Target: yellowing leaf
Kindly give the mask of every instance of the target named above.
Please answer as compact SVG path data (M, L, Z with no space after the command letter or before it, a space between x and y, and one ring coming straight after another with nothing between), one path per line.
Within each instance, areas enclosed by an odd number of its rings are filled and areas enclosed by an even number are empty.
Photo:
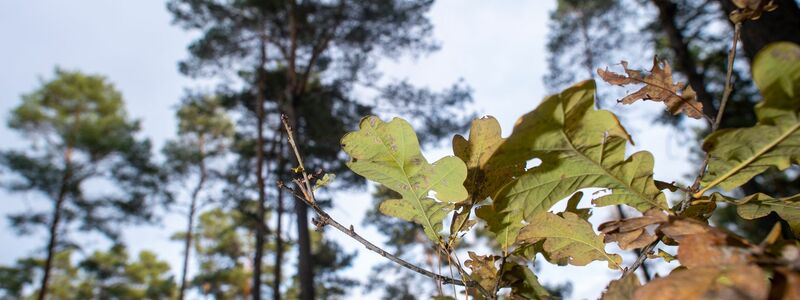
M495 117L489 116L473 120L469 133L469 141L460 135L456 135L453 140L453 153L467 164L468 174L464 184L475 203L479 202L492 195L516 176L524 172L525 163L519 163L501 166L487 164L488 161L505 140L501 136L501 128Z
M683 113L692 118L699 119L703 118L703 107L702 103L698 102L696 92L688 85L684 90L684 84L680 82L673 83L672 72L671 68L668 63L664 62L663 69L657 57L655 57L649 74L643 75L640 71L629 69L626 61L621 62L626 75L620 74L601 69L597 70L598 75L606 82L617 85L644 84L642 88L635 92L624 97L620 102L627 104L631 104L639 100L648 100L662 102L666 105L668 111L675 115Z
M757 55L753 65L754 79L765 99L756 106L755 110L759 121L754 127L718 130L707 137L702 147L709 155L708 170L702 180L702 189L693 195L696 199L712 188L718 186L724 190L730 190L744 184L753 177L772 167L783 170L800 161L800 47L790 43L776 43L766 47Z
M783 198L774 198L761 193L750 195L740 199L735 199L723 196L717 193L711 195L711 200L728 202L737 205L737 212L742 218L750 220L767 216L769 213L774 212L788 223L794 233L795 237L800 238L800 194Z
M543 241L542 247L546 260L561 265L570 264L578 266L582 266L596 260L603 260L608 262L609 268L619 269L622 261L620 255L605 253L603 239L593 231L589 222L580 218L576 214L569 212L562 213L563 217L549 212L545 212L532 217L529 224L520 231L517 241L529 244L533 244Z
M451 227L451 234L465 229L472 206L492 195L499 189L524 171L524 163L520 163L503 166L493 166L486 164L497 149L505 140L501 136L501 127L495 118L490 116L473 120L469 133L469 141L460 135L456 135L453 140L453 153L467 164L468 174L464 184L470 196L466 201L458 204L462 206L460 211L455 214Z
M445 157L430 165L422 155L416 135L408 122L398 118L386 123L373 115L362 119L359 130L345 135L341 142L343 149L352 158L346 165L356 173L370 180L380 183L402 195L402 199L389 200L382 202L379 208L382 213L422 225L426 236L436 243L441 239L438 234L442 229L442 222L447 213L452 210L452 203L464 200L467 196L467 192L463 185L467 170L463 162L455 157ZM429 192L435 192L435 199L429 196Z
M556 203L583 188L598 187L608 188L612 191L594 199L594 203L600 206L626 204L644 212L651 208L667 209L665 197L655 185L652 178L653 158L649 152L638 152L625 159L625 144L630 138L615 116L610 112L593 108L595 88L593 81L584 81L558 94L547 97L536 109L519 119L512 133L488 163L492 165L508 165L535 158L542 159L542 164L527 171L516 180L511 182L498 192L493 201L495 211L507 212L510 216L521 211L523 217L530 222L533 215L546 211ZM516 225L519 219L504 223ZM516 234L512 231L507 234L512 237Z

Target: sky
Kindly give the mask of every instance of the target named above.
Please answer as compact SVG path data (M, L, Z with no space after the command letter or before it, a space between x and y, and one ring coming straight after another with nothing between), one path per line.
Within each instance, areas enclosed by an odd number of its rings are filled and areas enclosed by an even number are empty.
M1 1L0 9L0 96L0 149L25 146L25 138L5 127L11 109L20 103L20 96L33 90L44 80L52 78L54 67L106 75L123 94L129 115L142 121L142 136L152 139L156 150L175 133L174 110L185 88L203 86L177 73L177 62L187 56L186 47L196 36L172 25L164 3L159 1L117 1L85 0L78 2L43 0L39 1ZM548 29L548 16L556 1L518 1L444 0L436 2L430 14L435 38L443 45L440 51L414 59L410 58L381 62L379 67L388 78L407 79L418 85L439 89L462 79L473 89L474 109L482 114L493 115L500 121L505 136L509 133L517 118L534 107L546 94L542 79L547 70L545 47ZM656 156L655 177L667 181L682 179L689 171L686 145L672 129L652 124L651 119L663 108L643 103L634 111L628 108L613 108L622 115L624 124L633 135L637 146L630 146L628 151L649 150ZM124 238L133 254L142 249L154 250L178 270L181 245L168 239L173 233L183 229L184 222L180 215L169 214L157 225L142 226L124 231ZM543 281L557 283L568 277L575 281L572 299L597 299L608 281L620 274L606 269L604 263L594 263L585 268L545 266L538 275ZM360 220L371 201L367 194L350 191L337 193L331 213L337 220L359 220L352 225L370 240L380 243L383 239L375 230L362 226ZM6 218L0 222L0 264L12 263L17 257L42 254L44 232L19 237L9 229ZM370 267L382 259L341 234L330 234L347 249L360 251L354 267L347 272L365 281ZM0 191L0 215L43 207L44 203L29 195L11 194ZM434 149L425 153L430 161L452 153L447 149ZM88 235L79 237L87 245L104 244L100 236ZM596 224L609 216L608 210L600 210L592 220ZM613 89L608 85L600 84L599 89ZM633 259L626 256L626 264Z

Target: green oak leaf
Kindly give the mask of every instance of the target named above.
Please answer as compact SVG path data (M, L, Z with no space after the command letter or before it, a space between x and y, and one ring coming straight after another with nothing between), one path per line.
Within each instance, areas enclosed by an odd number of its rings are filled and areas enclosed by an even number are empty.
M800 194L788 197L780 198L774 198L762 193L757 193L738 199L724 196L718 193L713 193L710 200L732 203L737 205L737 212L742 218L750 220L764 217L773 212L777 213L779 217L786 221L789 225L794 233L795 237L800 238Z
M712 188L717 187L728 190L741 186L755 176L772 167L783 170L800 161L800 47L790 43L782 42L769 45L759 52L753 64L754 80L765 99L754 107L759 121L754 127L719 130L709 135L704 141L703 148L709 155L708 169L701 182L702 189L693 195L696 199Z
M501 287L510 287L511 289L510 299L551 299L549 292L539 283L538 278L530 269L523 265L507 261L503 267Z
M602 237L595 234L589 222L570 212L564 212L559 215L547 212L542 212L530 218L530 223L520 231L516 241L529 244L535 244L543 241L541 248L543 253L548 261L561 265L570 264L578 266L582 266L596 260L607 261L609 268L619 269L623 259L618 255L605 252L605 245Z
M469 215L472 206L491 196L504 185L524 172L524 163L512 164L495 168L487 163L494 153L505 140L501 136L501 128L498 121L494 117L489 116L473 120L469 133L469 140L460 135L456 135L453 139L453 148L454 154L466 163L468 170L467 180L463 183L469 194L469 198L458 205L463 207L455 214L451 227L451 233L462 231L467 227Z
M489 161L489 165L497 168L537 158L542 161L541 165L530 169L500 190L492 199L496 211L519 212L524 219L530 221L532 216L548 210L557 202L568 197L583 188L598 187L610 189L611 193L595 197L594 204L601 206L626 204L644 212L651 208L667 209L666 197L656 186L653 180L653 156L647 152L638 152L625 159L625 145L631 138L614 115L608 111L594 109L595 85L593 81L583 81L558 94L547 97L537 108L519 119L512 133ZM501 227L494 234L510 236L512 241L516 233ZM506 220L505 224L516 224L520 220Z
M452 204L466 199L468 195L463 183L467 175L467 168L459 158L451 156L443 158L431 164L422 156L417 137L410 124L404 120L396 118L387 123L374 116L369 116L362 119L359 130L345 135L341 142L343 149L352 159L346 165L356 173L368 179L382 184L401 195L402 199L387 200L381 203L379 208L382 213L422 225L426 236L434 242L440 242L439 233L442 229L443 218L454 208ZM431 191L436 195L431 197Z
M495 239L505 253L515 241L519 231L523 227L522 220L522 213L519 211L506 211L503 207L494 205L497 203L493 203L481 206L476 209L476 216L486 222L487 229L494 234Z

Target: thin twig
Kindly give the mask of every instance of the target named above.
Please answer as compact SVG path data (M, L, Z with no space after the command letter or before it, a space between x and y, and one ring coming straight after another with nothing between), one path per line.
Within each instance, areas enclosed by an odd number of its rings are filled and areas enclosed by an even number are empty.
M728 61L725 82L725 87L718 111L711 128L711 134L719 128L726 106L728 100L732 91L732 75L736 52L737 44L740 34L741 26L741 22L736 22L734 26L734 34L731 48L728 55ZM706 152L703 161L696 177L685 198L682 202L676 214L681 215L689 206L692 199L702 196L702 193L698 193L700 182L705 174L710 158L709 152ZM633 273L645 261L649 252L652 251L659 242L659 239L644 247L633 265L626 269L623 276Z
M508 256L504 254L502 258L501 262L496 281L495 282L494 286L492 289L492 295L495 297L492 299L497 299L497 294L500 288L500 283L502 280L504 269L507 259Z
M637 257L637 259L630 267L626 268L621 277L624 277L635 272L639 267L643 264L647 257L647 253L648 253L654 249L657 244L658 244L659 240L657 240L651 243L641 250L641 254Z
M711 131L713 132L717 130L721 122L725 108L730 95L732 91L732 74L735 57L736 56L737 44L740 34L741 27L741 23L737 22L734 26L734 36L731 48L729 52L727 68L726 75L725 87L722 98L721 103L719 108Z
M725 83L725 87L717 115L711 129L711 133L715 132L720 126L728 100L732 91L732 73L735 59L737 43L740 35L741 23L737 22L734 26L734 34L732 46L729 52ZM698 173L698 175L690 188L690 193L683 202L678 212L680 214L687 209L692 199L703 195L698 195L698 191L700 184L700 182L704 176L710 159L710 155L707 151Z
M434 273L416 266L390 253L375 245L358 234L357 234L352 226L346 227L331 217L315 203L311 203L297 192L287 186L282 182L278 182L279 186L291 192L296 197L311 207L318 215L318 219L313 220L316 226L320 227L328 225L349 236L366 247L367 249L376 253L410 270L442 282L447 284L451 284L463 286L472 286L472 282L465 283L461 280L448 277Z
M303 181L305 185L305 189L304 193L310 198L308 200L312 203L316 203L312 188L310 183L308 175L305 170L303 161L296 143L294 138L294 134L292 128L288 122L288 117L284 114L281 115L281 120L287 133L288 140L298 162L298 166L303 176Z
M386 251L367 240L355 232L352 225L348 228L343 225L334 219L320 207L314 200L313 192L308 176L303 167L302 158L296 145L293 136L293 132L285 116L282 116L283 124L286 130L290 145L293 149L300 168L303 174L303 179L295 181L302 194L287 186L281 181L278 182L278 186L291 192L292 194L314 210L318 214L318 219L313 220L314 224L319 228L329 225L352 238L363 245L369 250L374 252L388 259L397 264L417 273L434 279L446 284L450 284L469 287L480 286L475 281L469 280L460 280L438 274L432 272L421 268L398 257ZM459 264L455 265L460 268Z

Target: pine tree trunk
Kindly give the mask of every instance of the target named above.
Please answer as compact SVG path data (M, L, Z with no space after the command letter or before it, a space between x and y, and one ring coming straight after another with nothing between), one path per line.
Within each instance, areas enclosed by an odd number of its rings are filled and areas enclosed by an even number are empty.
M308 225L308 214L306 204L299 199L295 199L295 207L297 219L298 231L298 236L299 268L298 273L300 280L301 291L300 295L300 299L305 300L311 300L315 299L313 265L314 264L311 250L310 235Z
M185 294L187 278L188 265L191 251L191 245L193 237L194 220L196 212L197 200L199 194L203 187L207 177L204 158L204 142L202 136L200 136L199 143L200 163L199 161L200 176L197 184L191 195L191 201L189 209L188 220L186 235L184 239L184 253L181 279L180 284L179 297L178 299L182 300L185 298Z
M308 80L308 73L302 78L298 78L297 69L296 56L298 35L297 36L298 27L296 17L296 2L293 0L288 2L287 11L289 18L290 48L288 62L288 83L286 88L285 95L288 98L284 104L284 112L288 118L289 124L298 134L294 137L298 142L298 147L302 147L302 131L297 126L297 116L295 112L296 102L302 98L304 91L304 85ZM300 300L313 300L315 297L313 268L314 264L311 249L310 235L308 227L308 213L306 204L299 199L295 199L295 207L298 235L298 276L300 284ZM321 53L322 49L315 49L312 54L308 65L312 67L317 56Z
M258 206L256 232L255 253L253 263L253 282L252 299L257 300L261 300L261 285L262 263L266 232L266 226L264 218L266 211L265 181L263 172L264 160L264 138L263 127L265 118L265 114L263 105L265 98L265 88L266 86L264 70L266 63L266 38L262 37L260 45L260 62L259 62L256 104L257 123L256 164L256 175L258 194Z
M55 250L57 242L58 227L60 220L64 203L66 199L67 190L69 189L69 182L71 179L71 161L72 151L71 147L67 147L64 153L65 168L61 184L54 207L49 232L50 235L47 248L47 255L40 285L40 289L37 300L44 300L47 294L49 279L55 254Z
M276 248L275 252L274 275L273 298L275 300L281 300L281 292L280 288L282 277L283 249L284 245L282 237L282 219L284 207L283 196L283 189L279 189L277 197L277 209L276 213L277 219L275 237ZM278 173L283 169L282 164L279 163Z
M703 105L703 113L711 117L715 116L716 112L713 103L713 98L707 90L704 75L697 71L697 64L691 54L688 43L685 39L681 30L676 23L676 19L677 9L676 4L669 0L652 0L652 3L659 9L659 22L665 34L667 35L670 45L674 52L676 60L676 67L687 76L689 84L696 92L699 100Z
M306 204L299 199L295 199L294 205L296 215L298 239L298 275L300 286L300 300L315 300L314 279L313 267L314 265L311 249L310 233L308 226L308 213ZM289 125L296 131L295 140L297 141L298 147L302 147L302 139L301 130L296 126L297 122L295 115L294 102L297 98L291 98L285 108L284 112L288 118Z
M758 51L770 43L781 41L788 41L800 45L800 9L796 0L774 0L777 5L777 9L770 12L764 12L760 18L756 20L748 20L742 23L741 36L743 50L746 57L751 63ZM737 8L731 0L718 0L726 17Z
M273 295L273 300L280 300L282 297L280 286L282 281L282 271L284 242L282 238L282 227L284 207L283 196L284 196L283 189L278 188L277 198L276 221L275 244L276 245L275 252L274 270ZM286 159L283 146L284 144L283 132L279 135L277 152L273 152L278 156L278 161L275 172L278 178L282 178L283 171L286 169Z

